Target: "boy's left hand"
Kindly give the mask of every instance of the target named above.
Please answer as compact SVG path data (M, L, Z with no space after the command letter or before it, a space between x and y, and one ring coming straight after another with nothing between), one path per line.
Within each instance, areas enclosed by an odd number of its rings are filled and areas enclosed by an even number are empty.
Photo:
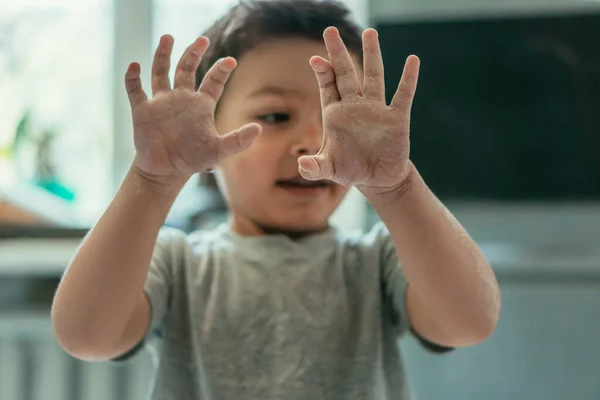
M345 185L355 185L361 188L382 191L392 190L400 186L407 179L410 170L409 151L409 131L411 107L418 80L419 60L415 55L407 59L402 77L396 93L389 106L386 104L383 65L377 33L374 29L367 29L363 34L364 66L364 77L362 85L358 78L353 60L342 40L337 29L332 27L325 30L324 38L331 62L317 56L311 58L310 63L316 74L319 85L323 112L323 143L317 155L299 157L299 172L307 180L330 180Z

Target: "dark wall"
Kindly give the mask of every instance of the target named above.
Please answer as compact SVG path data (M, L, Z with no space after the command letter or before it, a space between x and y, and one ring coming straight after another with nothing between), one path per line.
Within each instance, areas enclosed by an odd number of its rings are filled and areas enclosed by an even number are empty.
M422 60L420 79L412 115L411 148L413 160L429 184L440 197L455 199L528 200L600 199L600 44L600 15L389 24L378 25L385 66L388 100L393 96L408 54L417 54Z

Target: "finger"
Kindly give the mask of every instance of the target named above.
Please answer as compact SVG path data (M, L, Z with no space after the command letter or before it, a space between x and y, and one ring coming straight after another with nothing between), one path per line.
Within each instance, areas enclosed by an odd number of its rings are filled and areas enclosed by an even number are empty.
M323 108L332 103L340 100L340 97L336 83L336 77L331 64L326 60L318 56L314 56L309 61L312 68L315 73L320 90L321 103Z
M262 131L262 127L256 123L252 123L243 126L240 128L225 135L217 137L220 141L219 161L242 151L250 147L254 140L259 136Z
M176 68L174 82L174 88L186 88L191 90L195 90L195 73L200 63L202 56L208 47L209 45L209 40L205 37L199 37L195 42L188 47L182 56Z
M363 86L362 92L365 96L385 101L384 68L378 38L378 32L374 29L368 29L363 32L363 67L364 71Z
M233 70L237 64L235 59L231 57L227 57L216 62L205 75L198 89L199 92L205 93L211 97L215 103L215 107L223 92L224 87Z
M330 61L335 73L337 88L341 97L360 95L361 89L352 58L341 38L338 30L333 27L328 27L324 33L324 39L328 52Z
M420 61L418 57L411 55L407 59L399 85L390 105L392 107L397 109L403 113L410 114L414 97L416 90L418 78Z
M151 80L152 92L153 96L162 91L167 91L171 89L170 81L168 75L170 67L170 58L173 46L173 38L169 35L165 35L161 37L155 54L152 66Z
M147 97L142 87L140 75L140 71L141 69L139 63L131 63L128 68L125 75L125 84L130 103L132 108L146 101Z
M299 171L300 174L304 179L311 180L333 179L333 166L330 159L321 153L320 155L310 156L302 156L298 159Z

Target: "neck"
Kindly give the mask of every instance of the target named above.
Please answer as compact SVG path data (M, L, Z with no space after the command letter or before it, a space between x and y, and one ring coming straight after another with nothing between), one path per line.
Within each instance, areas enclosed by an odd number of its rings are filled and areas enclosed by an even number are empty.
M329 227L328 223L324 226L305 229L266 224L248 219L241 219L232 214L229 220L229 224L232 231L243 236L277 235L283 235L295 240L326 231Z

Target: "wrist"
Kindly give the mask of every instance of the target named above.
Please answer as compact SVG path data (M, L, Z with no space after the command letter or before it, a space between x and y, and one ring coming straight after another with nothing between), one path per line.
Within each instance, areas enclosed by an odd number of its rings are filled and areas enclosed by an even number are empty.
M382 187L356 186L359 190L372 205L383 203L395 202L405 197L418 186L419 180L421 179L414 165L409 160L408 167L408 171L405 178L398 184L391 187Z
M172 176L162 176L160 177L154 176L145 172L138 167L134 163L131 168L126 179L129 179L135 187L137 192L143 194L147 194L169 201L173 201L177 196L190 177Z

